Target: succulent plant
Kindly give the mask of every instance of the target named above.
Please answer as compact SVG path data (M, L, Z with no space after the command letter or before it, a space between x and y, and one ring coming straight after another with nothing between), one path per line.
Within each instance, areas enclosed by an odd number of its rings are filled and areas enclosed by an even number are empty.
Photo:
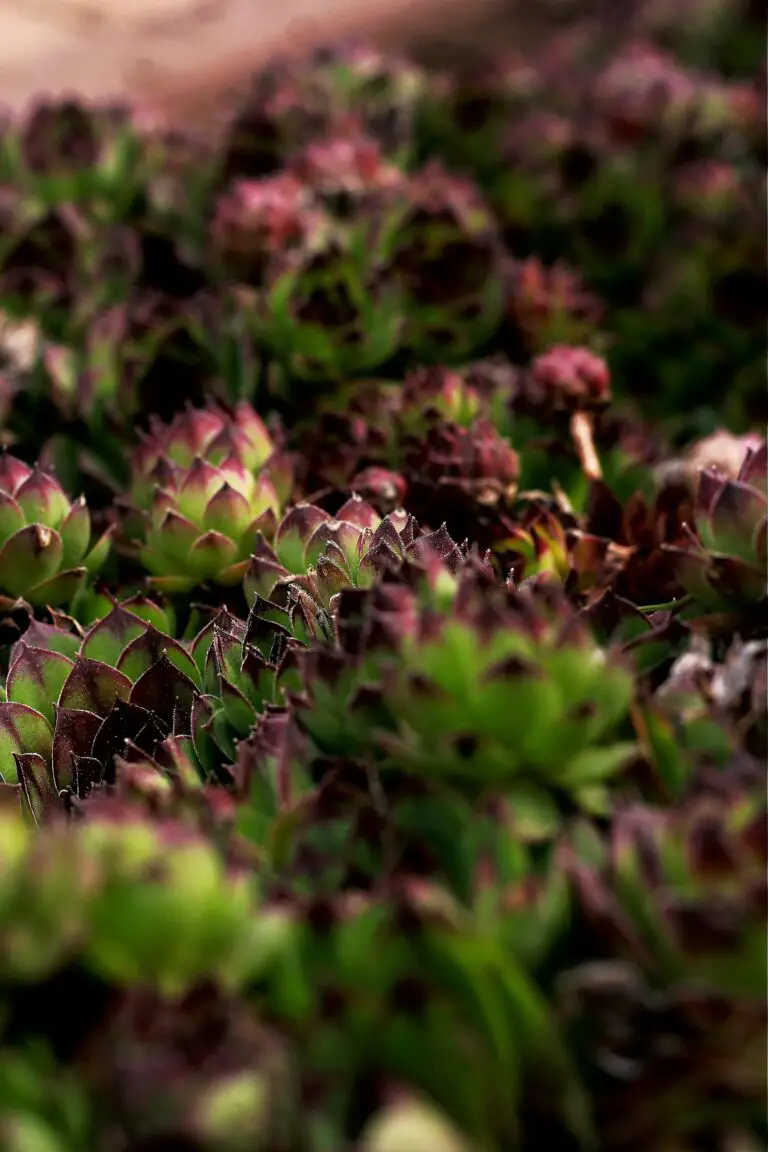
M179 414L167 428L155 422L152 433L143 439L132 460L131 505L142 515L128 515L127 537L139 540L138 556L151 574L150 583L159 590L181 593L207 581L236 585L243 577L258 530L274 528L292 481L286 460L279 458L263 422L248 404L241 403L231 416L215 406Z
M450 175L434 163L412 177L405 193L403 207L397 211L397 230L392 253L393 268L404 288L406 320L404 339L409 349L421 360L464 359L488 340L502 320L505 292L505 265L495 219L472 183Z
M130 994L101 1033L93 1038L85 1058L100 1099L109 1101L109 1111L136 1140L160 1138L194 1142L206 1149L239 1152L249 1148L256 1152L289 1145L300 1125L294 1102L298 1096L297 1069L289 1041L277 1030L266 1027L252 1004L246 1012L239 998L210 983L206 988L191 989L174 1002L147 990ZM161 1059L167 1072L159 1078L153 1069ZM196 1052L205 1053L202 1061L196 1058Z
M0 115L0 531L0 1144L11 1152L298 1152L488 1152L541 1148L586 1152L754 1152L765 1146L766 696L768 645L765 341L765 71L754 0L643 0L626 19L587 20L579 4L542 4L515 16L516 51L497 52L507 21L474 29L492 50L480 65L467 41L461 59L414 64L363 45L339 44L263 68L213 134L170 130L151 109L43 99L22 115Z
M406 187L406 177L399 169L386 160L377 141L353 131L346 131L330 138L310 143L290 160L288 170L334 218L354 226L364 224L367 217L385 211L395 195Z
M493 580L484 592L472 569L454 576L437 566L432 571L433 591L425 598L403 586L385 583L370 590L345 590L338 599L337 628L341 649L331 660L311 651L302 656L309 696L299 713L300 722L323 753L358 749L374 754L390 769L411 771L428 778L453 780L474 795L492 789L518 790L533 803L568 795L578 802L601 809L606 801L604 785L634 755L631 743L602 743L615 733L633 695L631 677L597 647L562 602L553 609L539 606L530 595L494 588Z
M327 224L324 215L315 205L312 190L296 176L287 173L260 180L236 180L219 199L210 228L210 241L213 257L227 274L238 283L261 288L271 259L278 253L293 250L300 252L317 241Z
M56 479L38 467L33 468L5 452L0 459L0 503L3 523L0 533L0 589L14 597L23 597L34 606L58 605L71 599L86 576L96 574L107 558L112 532L109 527L95 543L91 538L91 517L83 498L71 502Z
M400 347L403 309L402 294L384 259L372 261L364 233L331 234L326 240L294 258L290 254L277 256L268 271L265 288L255 297L243 289L242 300L244 308L251 313L256 332L291 374L307 381L336 381L373 370L390 359Z
M416 123L428 83L426 74L413 61L383 53L370 44L357 43L322 52L316 62L318 74L330 89L332 101L343 124L350 117L375 139L380 140L388 158L404 167L411 159L416 146Z
M615 817L603 871L575 858L573 878L585 913L597 932L613 932L616 948L665 985L693 979L727 994L760 1000L762 996L760 946L765 914L765 811L758 797L736 796L726 800L704 797L665 811L631 806Z
M381 573L401 564L404 560L437 559L450 571L455 571L462 562L462 553L443 527L437 531L423 533L410 515L400 508L382 519L372 506L354 494L333 517L317 506L302 503L290 509L277 527L272 546L262 537L258 541L245 578L245 591L250 603L259 597L285 607L292 598L306 596L326 613L333 609L337 596L344 588L369 587Z
M204 773L215 778L223 765L235 761L237 741L247 737L269 705L278 705L290 689L297 690L302 686L294 656L295 650L294 637L309 638L312 634L312 613L302 613L303 632L290 614L264 605L256 598L248 620L242 621L223 610L198 633L191 645L191 655L201 671L205 694L195 701L191 722L194 753ZM302 612L300 603L295 611Z
M603 308L599 300L589 292L578 274L562 261L547 269L538 257L533 256L519 263L515 270L513 283L509 295L508 312L513 328L519 333L523 352L542 355L553 345L570 345L593 344L599 339L599 325L603 315Z
M61 971L74 953L92 975L122 986L145 984L172 998L202 981L219 978L235 986L259 967L248 924L258 906L249 880L229 874L213 848L183 825L169 821L153 826L134 811L105 802L91 821L48 828L44 839L23 823L16 811L3 804L2 818L6 898L0 919L0 936L11 945L3 948L3 978L20 990L31 981L43 981Z
M22 801L39 821L57 810L68 795L85 798L94 784L114 782L114 759L129 743L148 753L169 734L190 734L193 704L200 694L201 672L186 648L133 611L130 601L125 606L114 603L110 611L84 632L72 621L70 627L33 622L12 650L0 716L2 735L2 776L6 783L18 784ZM163 614L155 610L153 619L162 624Z
M702 796L665 811L632 805L616 815L607 847L574 853L571 871L579 905L601 951L608 947L619 962L574 970L563 982L589 1015L598 1048L587 1058L601 1069L604 1097L598 1101L607 1144L612 1147L683 1147L684 1136L733 1123L748 1128L762 1108L765 1022L762 946L767 903L765 875L766 851L764 799L735 792L726 797ZM653 1092L657 1107L646 1116L647 1092ZM673 1051L676 1076L669 1077Z
M669 545L666 550L673 560L678 577L685 588L705 609L725 609L761 605L768 595L766 580L766 533L768 529L768 496L765 491L768 472L768 443L764 440L756 451L748 450L735 480L714 469L704 469L700 474L697 488L690 546Z

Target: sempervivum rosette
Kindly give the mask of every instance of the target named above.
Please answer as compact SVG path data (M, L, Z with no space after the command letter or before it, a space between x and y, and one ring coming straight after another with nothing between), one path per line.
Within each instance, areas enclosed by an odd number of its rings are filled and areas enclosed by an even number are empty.
M277 453L264 424L250 406L242 402L231 414L216 406L180 413L168 427L157 423L133 456L131 497L134 512L126 518L126 533L139 541L138 554L154 588L179 594L208 581L230 586L241 581L259 529L272 533L293 481L284 457Z
M434 532L422 532L412 516L400 508L382 519L372 506L354 494L333 517L322 509L310 504L299 504L288 511L277 528L272 545L260 537L245 577L245 590L250 604L264 598L284 608L293 599L304 600L328 613L339 593L346 588L369 587L382 572L398 566L405 561L439 560L449 571L456 571L466 555L449 535L444 526Z
M105 561L110 547L111 528L96 541L92 541L91 516L83 498L71 502L55 478L38 466L33 468L5 452L0 457L0 591L12 597L23 597L33 606L59 605L71 599L88 573L96 573Z
M606 785L634 754L634 746L615 740L632 698L632 678L619 660L596 643L556 590L521 593L496 585L488 572L466 564L455 577L440 563L433 563L416 591L405 582L383 581L372 588L343 590L335 617L339 645L332 658L316 649L301 655L308 689L298 718L323 755L367 755L389 769L451 782L475 796L494 788L516 796L521 804L556 817L561 798L604 812L607 806Z
M393 267L404 288L406 299L405 343L416 355L427 360L461 360L469 355L492 335L502 320L505 301L506 264L498 225L476 186L470 181L450 175L434 162L410 179L393 214L397 224L391 257Z
M264 291L251 294L243 288L240 302L251 315L258 335L288 372L302 380L325 382L371 371L390 359L400 349L403 311L402 292L386 259L372 251L365 228L345 231L336 228L305 251L278 254L269 264Z
M741 609L765 604L768 593L766 573L766 535L768 528L768 494L766 490L768 471L768 441L764 440L756 450L748 450L735 480L714 468L704 469L699 476L694 513L695 525L691 527L690 547L668 546L664 549L673 560L679 580L698 603L711 610Z
M54 626L35 621L11 650L4 700L0 705L0 774L6 783L18 786L22 800L38 821L58 810L64 797L86 798L94 784L113 782L115 757L132 747L149 752L170 733L189 734L192 708L202 677L189 652L168 634L169 618L160 608L143 601L127 601L121 605L113 602L109 611L85 631L67 616Z
M267 703L279 702L278 674L290 674L290 643L274 641L280 627L256 618L246 623L222 609L188 644L173 639L169 614L150 602L135 597L120 604L112 601L107 612L85 630L67 616L54 626L35 621L11 650L4 700L0 703L0 777L5 784L17 787L23 804L39 822L72 803L87 799L95 787L114 786L120 763L149 760L175 768L183 761L198 783L218 774L226 757L234 757L236 739L246 736Z
M745 792L736 787L726 796L698 795L666 810L635 804L619 812L605 841L581 828L565 866L572 880L583 940L601 959L578 965L561 978L564 1000L583 1067L598 1074L595 1114L605 1147L628 1150L694 1147L713 1131L761 1124L764 1113L765 1030L766 813L764 794Z
M218 200L210 229L211 256L226 275L240 284L261 285L270 260L277 251L302 250L320 233L325 223L324 213L315 204L311 189L290 173L281 173L275 176L259 180L235 180Z
M508 317L523 353L542 354L552 345L592 343L600 336L599 327L604 311L601 301L589 291L577 271L561 260L548 268L536 255L521 261L515 268L507 303Z

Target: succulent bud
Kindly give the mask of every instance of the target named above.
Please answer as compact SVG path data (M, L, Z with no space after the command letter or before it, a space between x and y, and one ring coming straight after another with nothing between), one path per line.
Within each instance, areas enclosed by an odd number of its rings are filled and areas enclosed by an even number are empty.
M436 1108L426 1102L405 1099L387 1107L370 1121L361 1138L360 1146L361 1152L471 1152L471 1143L450 1120Z

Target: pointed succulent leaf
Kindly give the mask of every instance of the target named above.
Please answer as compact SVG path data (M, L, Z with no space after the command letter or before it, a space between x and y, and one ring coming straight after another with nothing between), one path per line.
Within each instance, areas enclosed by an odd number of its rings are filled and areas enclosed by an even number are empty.
M623 742L600 747L589 748L572 758L568 758L562 769L562 779L567 786L576 789L602 782L618 773L638 755L637 745L632 742Z
M192 734L195 751L203 769L207 776L215 778L220 769L223 756L222 751L214 736L214 720L217 712L221 710L221 703L214 698L205 696L198 696L193 703L192 712Z
M256 479L251 471L246 465L240 456L235 453L231 453L218 467L220 484L227 483L247 499L249 499L254 490Z
M20 646L8 673L6 684L7 699L30 706L42 715L52 726L55 716L55 707L63 687L74 666L72 660L54 651L29 646L25 644Z
M102 782L104 775L104 769L103 762L93 757L74 757L74 763L72 784L70 790L80 801L88 798L94 788Z
M285 507L290 501L294 484L294 470L289 454L279 451L272 454L264 466L264 473L269 479L276 493L280 507Z
M22 510L27 524L40 524L53 529L58 529L70 511L70 503L57 480L37 467L15 493L16 502Z
M55 712L55 718L51 759L54 783L57 791L73 788L76 760L90 755L96 735L101 727L102 721L94 712L57 706Z
M291 573L303 572L310 560L306 559L306 549L310 538L319 525L328 521L331 517L322 509L306 502L295 506L286 513L276 531L274 543L274 550L281 564Z
M326 553L330 544L335 544L345 558L345 566L352 568L355 564L358 554L360 535L367 530L349 522L338 519L331 519L322 524L312 533L305 552L307 567L316 565L322 555Z
M141 635L134 640L125 648L116 667L134 683L165 654L169 660L196 684L200 682L199 674L194 660L181 644L160 632L150 623Z
M748 451L738 472L737 480L741 483L750 485L764 494L768 485L768 437L763 437L758 447Z
M228 671L227 654L230 649L230 644L222 636L221 632L217 630L207 651L203 679L203 685L206 695L215 696L220 694L221 677L226 675ZM230 636L230 641L235 653L235 661L237 660L240 646L234 638Z
M147 581L152 590L163 596L171 596L182 595L192 590L196 584L195 577L178 575L163 576L151 575ZM149 562L151 555L147 552L142 552L141 557L145 566L151 571L153 561Z
M197 458L185 476L176 498L180 514L198 526L203 524L207 505L224 484L225 479L220 470L201 458Z
M448 571L455 574L463 562L463 557L460 548L453 540L447 530L447 526L443 524L439 529L416 538L411 546L409 551L417 560L424 561L431 555L435 556L444 564Z
M336 519L353 524L361 529L370 528L373 532L378 527L382 519L373 507L359 496L354 494L345 502L336 514Z
M170 660L168 652L163 652L158 661L143 673L135 683L130 695L130 703L151 711L171 731L174 726L174 719L181 712L184 735L190 732L191 712L193 701L198 692L195 682Z
M273 522L276 526L281 510L280 500L274 486L267 475L262 474L252 480L248 497L251 522L241 533L247 535L252 539L255 534L254 527L262 523Z
M120 604L115 603L107 615L90 628L83 642L81 653L84 657L113 666L117 665L121 655L128 645L144 633L147 627L143 620Z
M147 547L142 553L142 560L153 575L163 575L179 566L183 567L192 548L200 535L200 530L196 523L170 508L158 522L151 527L147 535Z
M254 707L240 690L224 678L221 683L220 693L224 714L228 723L238 737L242 738L248 735L257 718L257 713Z
M73 661L80 650L82 642L81 636L74 632L36 620L33 620L19 643L18 647L26 645L59 653ZM16 658L16 645L12 653L11 661Z
M768 516L768 495L753 488L726 478L721 479L721 485L713 500L710 515L714 547L719 551L725 552L748 559L752 556L752 542L755 531Z
M175 627L175 618L172 608L168 605L161 606L144 596L137 594L122 602L122 607L146 623L151 624L159 631L168 635L172 635Z
M375 566L381 562L391 558L402 559L404 552L403 542L391 516L387 516L375 530L369 547L366 560L367 564Z
M256 539L254 547L244 579L244 590L249 606L258 598L269 599L279 581L289 575L289 571L278 559L276 555L260 533Z
M290 615L286 610L256 596L250 611L243 640L244 646L256 648L265 658L269 658L276 641L283 646L291 634L291 624Z
M21 508L11 495L0 491L0 546L11 536L25 526L26 522L24 514Z
M20 784L23 802L37 826L60 808L61 803L46 761L38 753L15 753L15 757L17 776Z
M332 597L351 585L350 574L326 556L322 556L318 559L316 570L318 590L322 604L327 608Z
M0 549L0 587L12 595L27 596L34 587L53 577L60 568L63 549L59 535L51 529L37 524L32 524L22 529L9 538Z
M115 525L109 525L88 552L84 559L84 566L91 577L98 575L106 561L112 545L112 540L115 530Z
M91 519L84 498L81 497L73 503L58 529L62 542L62 567L66 569L80 564L87 552L91 536Z
M225 572L238 558L238 548L236 543L228 537L214 531L207 531L197 539L187 558L189 569L200 582L211 580L221 582L225 577ZM241 571L234 571L231 583L238 583L241 578Z
M92 758L105 767L107 783L112 781L114 756L124 754L128 742L135 745L142 751L152 754L156 744L166 738L169 731L152 711L133 703L118 699L109 713L104 719L94 739L91 754Z
M191 653L200 674L203 675L209 650L217 632L220 631L232 637L238 642L242 644L246 634L246 626L243 621L232 615L226 608L222 608L213 619L200 630L192 642Z
M26 593L26 598L33 607L41 607L52 608L56 605L71 602L82 587L87 573L85 568L77 568L59 572L54 576L38 584Z
M103 718L108 714L117 699L128 700L132 688L131 680L117 669L99 661L78 656L62 688L58 703L63 708L82 710L91 712Z
M22 484L33 474L33 469L24 462L14 457L3 448L0 458L0 490L14 496Z
M46 761L50 760L52 741L52 731L50 726L42 715L26 705L9 701L0 703L0 774L6 782L16 783L15 754L33 752L42 756Z
M247 528L252 518L251 508L246 498L229 484L225 482L219 490L208 503L205 509L203 524L204 528L215 531L233 540L239 540Z

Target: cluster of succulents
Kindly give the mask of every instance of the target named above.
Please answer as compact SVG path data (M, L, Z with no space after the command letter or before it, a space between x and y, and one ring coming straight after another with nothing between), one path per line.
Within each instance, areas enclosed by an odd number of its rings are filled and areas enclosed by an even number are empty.
M764 62L752 4L736 0L699 5L642 0L620 44L572 13L543 50L443 72L351 44L265 69L215 143L165 133L136 109L45 102L0 126L0 1144L13 1152L641 1152L755 1152L765 1144L768 684L768 442L765 437Z

